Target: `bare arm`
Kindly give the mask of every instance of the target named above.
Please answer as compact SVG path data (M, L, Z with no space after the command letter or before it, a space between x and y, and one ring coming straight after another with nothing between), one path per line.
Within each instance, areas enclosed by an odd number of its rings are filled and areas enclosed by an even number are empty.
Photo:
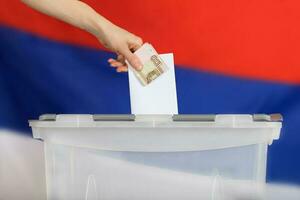
M88 5L83 2L76 0L21 0L26 4L31 7L43 13L51 16L85 30L97 37L100 42L107 48L117 53L118 55L118 59L109 59L111 66L116 67L118 72L125 71L128 69L124 61L127 59L132 66L139 70L142 65L139 60L131 51L139 48L143 44L142 39L127 31L115 25L105 18L99 14L93 9Z

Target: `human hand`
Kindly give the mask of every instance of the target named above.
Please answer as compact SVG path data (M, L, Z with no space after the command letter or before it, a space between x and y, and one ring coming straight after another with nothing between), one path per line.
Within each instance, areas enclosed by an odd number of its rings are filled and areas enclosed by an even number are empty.
M117 73L118 72L125 72L129 69L125 61L126 59L130 64L131 66L137 70L141 70L142 68L142 64L139 59L133 52L137 50L138 48L142 46L143 42L141 38L117 26L113 24L108 24L110 25L106 26L102 33L98 38L101 43L107 48L113 51L117 54L117 58L115 59L112 58L108 59L110 66L116 68Z

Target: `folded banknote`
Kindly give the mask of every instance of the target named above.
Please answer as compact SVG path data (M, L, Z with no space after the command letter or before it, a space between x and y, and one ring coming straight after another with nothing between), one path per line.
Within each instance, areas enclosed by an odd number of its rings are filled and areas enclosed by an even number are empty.
M137 70L131 67L129 63L127 63L129 67L133 70L135 75L141 83L141 84L145 86L149 84L154 80L160 76L165 72L169 69L168 68L164 62L160 57L156 51L152 46L151 44L147 43L146 43L136 51L135 50L134 54L137 55L141 62L142 62L143 66L142 70Z

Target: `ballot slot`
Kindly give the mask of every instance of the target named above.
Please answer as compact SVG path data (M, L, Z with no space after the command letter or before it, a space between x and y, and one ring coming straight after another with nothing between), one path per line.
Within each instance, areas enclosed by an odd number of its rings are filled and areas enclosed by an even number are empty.
M101 115L97 114L98 115L93 115L93 120L96 121L134 121L136 116L132 114L120 114L116 115L114 114L110 114L106 115L102 114Z

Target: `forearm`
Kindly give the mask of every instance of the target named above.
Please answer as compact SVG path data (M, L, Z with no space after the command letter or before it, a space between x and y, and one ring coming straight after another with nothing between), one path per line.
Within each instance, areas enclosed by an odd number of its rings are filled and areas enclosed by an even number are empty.
M127 71L127 67L125 61L125 59L135 68L138 70L142 69L142 64L137 57L137 56L132 53L132 50L137 50L143 43L142 39L127 31L113 24L98 13L85 3L78 0L21 0L26 4L31 7L43 13L56 18L87 31L94 35L106 48L115 52L119 55L117 60L112 59L110 62L111 66L116 67L118 72Z
M102 34L103 30L105 30L107 26L111 26L111 22L110 22L99 14L89 6L83 2L76 0L21 0L26 4L31 7L43 13L51 16L85 30L98 37Z

